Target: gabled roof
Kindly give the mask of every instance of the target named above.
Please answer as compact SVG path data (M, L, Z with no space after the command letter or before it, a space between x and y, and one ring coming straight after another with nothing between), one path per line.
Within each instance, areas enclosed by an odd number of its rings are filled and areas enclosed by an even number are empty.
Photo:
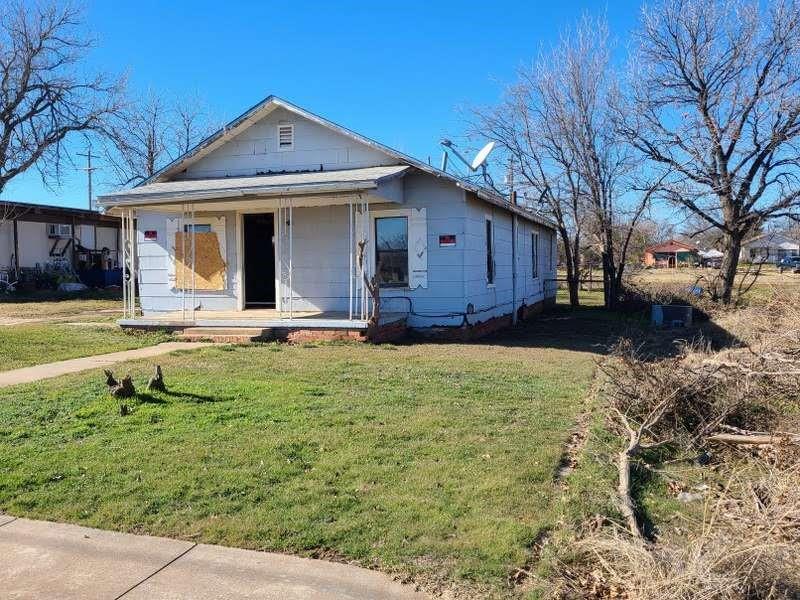
M506 198L489 189L477 185L382 144L308 111L276 96L270 95L200 142L182 156L166 166L138 185L138 187L162 182L206 156L277 108L282 108L396 159L399 163L411 166L425 173L451 181L461 188L473 193L480 199L505 209L550 228L555 228L554 223L542 215L509 203Z
M685 243L672 239L659 244L648 246L644 251L651 253L664 253L687 252L697 252L697 248Z

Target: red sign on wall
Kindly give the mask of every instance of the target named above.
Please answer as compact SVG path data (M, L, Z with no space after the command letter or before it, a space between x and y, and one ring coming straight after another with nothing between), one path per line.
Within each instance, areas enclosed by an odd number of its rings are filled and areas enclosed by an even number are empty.
M451 247L456 246L456 235L454 234L439 235L439 247Z
M144 233L144 239L147 240L156 240L157 238L157 231L155 230L145 230Z

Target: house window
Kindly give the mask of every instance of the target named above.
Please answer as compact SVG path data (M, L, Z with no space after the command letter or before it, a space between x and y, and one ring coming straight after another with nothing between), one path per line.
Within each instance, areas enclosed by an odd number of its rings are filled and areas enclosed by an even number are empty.
M282 124L278 126L278 151L291 151L294 147L294 124Z
M539 233L531 233L531 249L532 271L532 276L535 280L539 275L538 263L539 253Z
M489 285L493 285L495 280L495 263L493 253L493 228L491 219L487 217L486 222L486 264L487 282Z
M184 224L184 232L187 233L191 232L196 233L208 233L212 232L211 225L207 223L203 224Z
M375 221L375 251L376 267L381 287L405 287L409 283L408 248L408 217L377 217Z

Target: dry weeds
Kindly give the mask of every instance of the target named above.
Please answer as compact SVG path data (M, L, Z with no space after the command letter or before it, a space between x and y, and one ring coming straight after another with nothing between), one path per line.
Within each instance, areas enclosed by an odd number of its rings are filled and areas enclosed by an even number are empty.
M650 465L646 461L663 459L646 455L648 450L669 448L672 457L682 461L702 453L714 456L714 470L723 476L726 484L706 492L703 517L689 522L685 536L649 540L617 525L589 529L573 543L571 560L561 564L552 595L563 598L624 598L636 600L730 599L734 600L800 598L800 416L800 294L773 296L765 305L717 314L718 322L744 345L715 353L702 343L685 347L679 357L652 362L637 359L636 348L627 342L603 366L610 427L625 439L628 460L663 470L664 464ZM615 460L626 461L626 450Z

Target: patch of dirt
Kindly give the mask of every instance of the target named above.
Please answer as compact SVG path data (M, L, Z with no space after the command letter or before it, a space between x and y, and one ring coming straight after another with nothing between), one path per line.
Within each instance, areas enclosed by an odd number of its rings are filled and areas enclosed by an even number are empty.
M592 413L599 384L596 376L584 401L584 410L578 415L575 425L572 430L564 445L560 460L554 472L553 479L562 496L566 490L566 479L575 468L586 444L588 437ZM520 591L530 587L533 582L533 572L551 538L552 533L551 529L543 529L530 545L528 559L522 566L516 567L509 573L508 579L509 585Z
M564 487L566 478L574 469L577 466L578 458L584 447L588 436L588 430L590 419L590 413L584 411L578 418L576 425L565 444L563 453L554 474L554 483Z

